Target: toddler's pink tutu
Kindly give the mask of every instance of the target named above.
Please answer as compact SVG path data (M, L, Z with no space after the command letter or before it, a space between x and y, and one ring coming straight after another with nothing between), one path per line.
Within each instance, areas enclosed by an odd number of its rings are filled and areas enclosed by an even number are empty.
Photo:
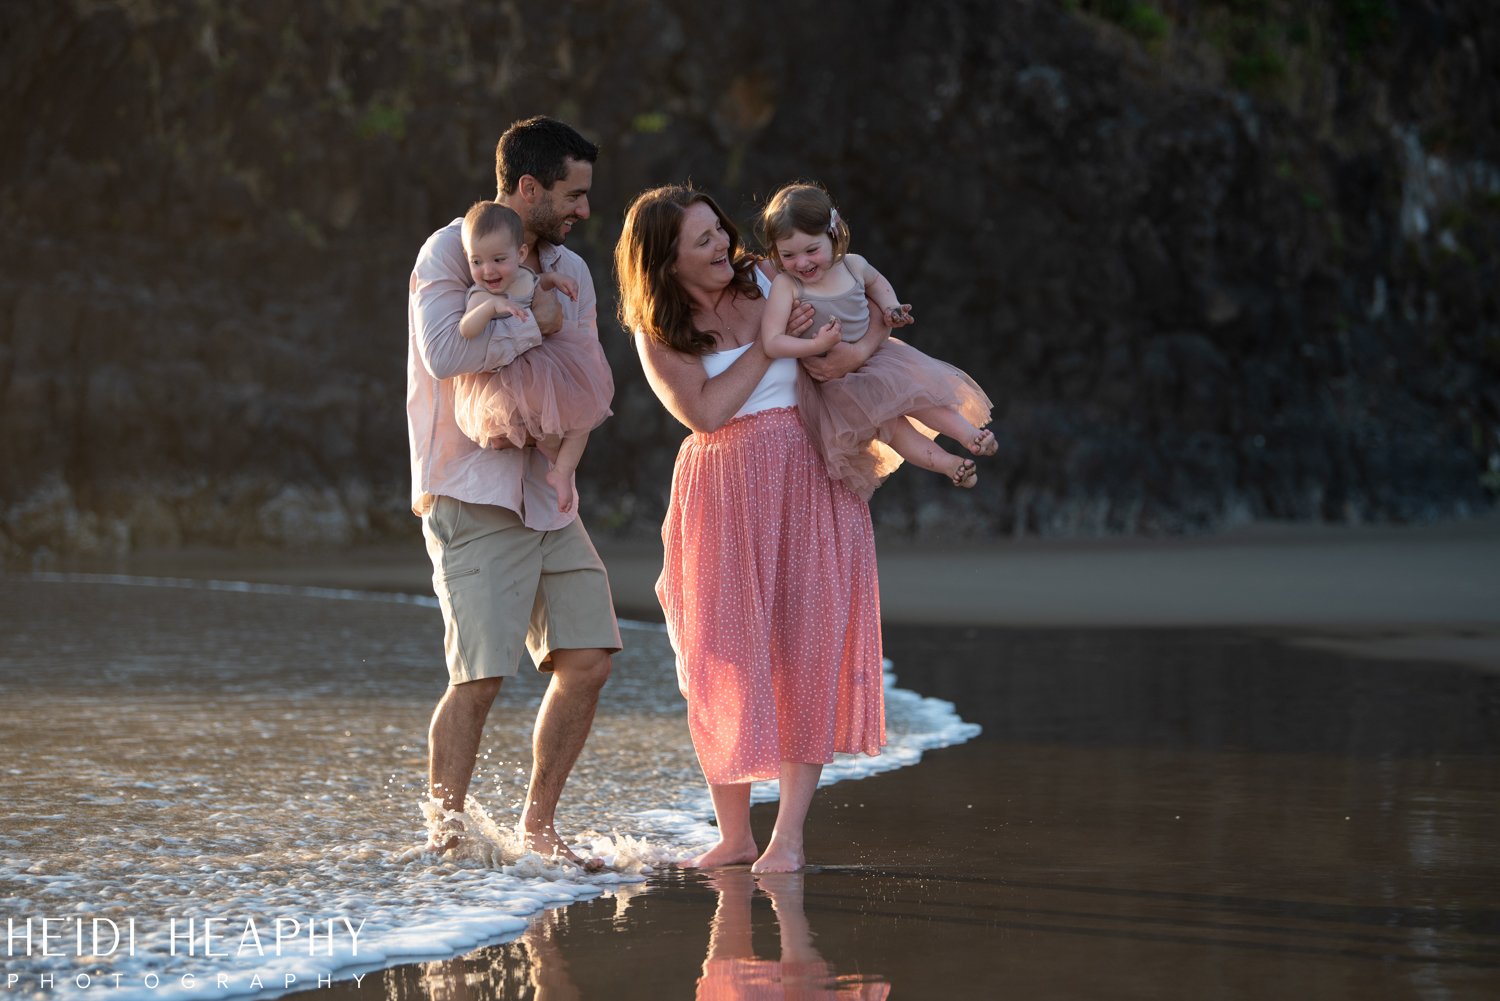
M901 464L902 458L886 445L882 425L917 410L934 407L954 407L977 428L990 423L992 401L965 372L921 352L892 336L861 368L838 379L819 383L805 376L798 380L798 405L802 419L825 462L829 476L846 484L861 499L868 500L880 483ZM935 432L914 421L918 429L932 438Z
M482 447L492 448L504 440L523 447L529 438L534 441L588 432L609 416L614 387L610 368L598 340L581 327L570 325L517 357L511 364L495 372L467 374L455 377L455 417L461 430Z

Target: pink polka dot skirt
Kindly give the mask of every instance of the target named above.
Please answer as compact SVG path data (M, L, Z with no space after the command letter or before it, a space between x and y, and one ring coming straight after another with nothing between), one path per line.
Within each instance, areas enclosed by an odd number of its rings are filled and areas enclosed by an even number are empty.
M879 602L874 542L868 507L842 484L830 479L794 408L776 408L733 420L714 433L690 435L679 451L663 533L665 564L656 587L676 655L679 685L688 703L690 733L705 777L713 785L777 778L780 762L829 763L835 752L878 754L885 741Z

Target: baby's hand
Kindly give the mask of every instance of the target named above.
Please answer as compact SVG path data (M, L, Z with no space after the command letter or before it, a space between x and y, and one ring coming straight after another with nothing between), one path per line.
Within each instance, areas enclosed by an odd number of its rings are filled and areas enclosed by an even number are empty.
M819 354L826 352L841 341L842 331L841 322L835 317L817 331L812 340Z
M492 300L495 318L510 316L522 320L527 319L527 311L503 295L493 295Z
M541 275L539 279L539 286L543 289L555 289L576 302L578 295L578 284L574 279L556 272L548 272Z
M914 320L911 314L911 304L898 304L887 309L886 318L888 325L893 329L912 324Z
M551 465L544 478L557 494L558 502L558 509L560 513L568 513L573 510L577 502L576 489L574 483L574 470L556 465Z

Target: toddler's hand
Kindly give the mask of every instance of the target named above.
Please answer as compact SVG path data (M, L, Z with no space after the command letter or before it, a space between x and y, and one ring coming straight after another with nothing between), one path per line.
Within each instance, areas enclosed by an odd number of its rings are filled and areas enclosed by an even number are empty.
M886 313L886 319L889 326L894 329L912 324L914 320L911 314L911 304L899 304L889 308Z
M496 318L510 316L522 320L528 319L528 311L511 301L508 297L498 295L492 297L494 310Z
M539 284L542 289L554 289L566 295L576 302L578 295L578 283L570 277L554 272L548 272L540 275Z
M812 340L819 353L825 352L841 342L842 331L841 322L835 317L817 331Z

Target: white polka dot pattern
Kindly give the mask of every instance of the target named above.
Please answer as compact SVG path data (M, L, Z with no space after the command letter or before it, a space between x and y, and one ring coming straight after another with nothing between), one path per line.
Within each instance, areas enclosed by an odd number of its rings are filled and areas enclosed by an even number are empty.
M724 784L776 778L781 760L828 764L834 752L878 754L885 740L878 588L873 534L868 507L842 484L830 479L794 408L776 408L733 420L714 433L689 436L679 451L664 530L665 562L657 587L677 661L679 684L688 702L690 734L707 782Z

